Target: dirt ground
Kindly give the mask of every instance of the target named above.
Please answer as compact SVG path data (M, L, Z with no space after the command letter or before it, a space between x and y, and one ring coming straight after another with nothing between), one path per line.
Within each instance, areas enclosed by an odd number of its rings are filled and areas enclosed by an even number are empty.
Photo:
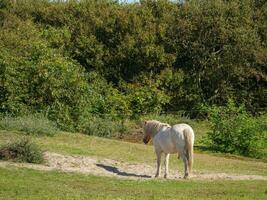
M0 167L6 167L11 166L31 168L33 169L50 171L51 170L57 170L67 172L74 172L99 176L105 176L121 178L128 179L150 179L154 177L156 166L152 166L144 164L134 164L108 159L101 159L96 157L80 156L65 155L49 152L45 153L46 164L42 165L22 163L4 162L5 161L0 162ZM201 172L195 171L190 179L197 180L217 180L221 179L226 180L267 180L267 176L249 175L238 175L222 173L217 173ZM182 179L183 170L179 172L171 170L170 169L168 179L175 179L177 180ZM164 168L163 166L161 177L162 177Z

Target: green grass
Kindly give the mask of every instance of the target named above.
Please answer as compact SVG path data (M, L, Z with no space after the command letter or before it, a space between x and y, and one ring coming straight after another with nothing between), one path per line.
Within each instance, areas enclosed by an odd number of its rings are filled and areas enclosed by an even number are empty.
M57 171L41 171L8 165L7 167L0 167L0 199L10 200L11 199L77 199L216 199L265 199L267 195L266 181L242 181L220 180L213 181L209 180L165 180L161 179L157 180L126 180L114 178L77 174L79 173L65 173ZM44 136L40 137L34 136L29 137L44 150L66 154L94 156L134 163L146 163L155 166L155 157L152 146L109 139L101 138L74 133L64 133L62 132L52 137ZM243 157L226 157L222 154L217 155L200 153L196 153L194 170L227 173L263 175L267 175L267 163L261 160L251 159ZM19 132L13 132L1 130L0 133L0 144L17 139L23 135ZM175 156L171 156L170 169L176 169L183 170L182 162L177 160Z
M66 154L81 155L94 156L135 163L146 163L155 166L155 156L153 148L151 145L147 145L124 142L116 140L102 138L84 135L83 134L65 133L61 133L51 137L36 137L32 136L32 140L41 146L45 150ZM237 156L231 157L225 157L221 154L215 155L211 154L197 153L195 155L194 170L236 174L259 175L267 175L267 165L266 161ZM0 131L0 143L6 141L19 137L20 133L13 133L6 131ZM181 160L177 160L176 155L171 155L170 164L171 169L183 171L183 165Z
M115 199L221 199L246 199L253 200L266 198L266 181L193 181L183 180L177 181L153 180L145 181L123 180L105 177L89 176L72 173L64 173L55 171L49 172L38 171L29 169L7 168L0 168L0 199L10 200L11 199L25 199L29 200L34 199Z

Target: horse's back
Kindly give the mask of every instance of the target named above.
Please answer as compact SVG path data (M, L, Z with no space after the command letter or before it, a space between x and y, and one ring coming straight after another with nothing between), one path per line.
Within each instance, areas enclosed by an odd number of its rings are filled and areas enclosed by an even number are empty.
M172 130L174 133L183 135L184 130L186 130L187 128L188 132L192 135L193 138L194 136L194 132L191 126L187 124L183 124L185 123L181 124L177 124L173 126L172 125Z
M188 129L192 131L193 133L193 130L191 126L187 124L183 123L179 124L176 124L172 126L173 129L179 131L183 131L184 129Z
M158 149L160 148L163 152L168 153L174 153L179 152L183 150L185 145L184 130L188 130L189 133L191 133L193 141L194 139L194 134L193 130L189 125L185 124L177 124L171 127L167 127L163 129L154 137L154 141L153 142L155 147Z

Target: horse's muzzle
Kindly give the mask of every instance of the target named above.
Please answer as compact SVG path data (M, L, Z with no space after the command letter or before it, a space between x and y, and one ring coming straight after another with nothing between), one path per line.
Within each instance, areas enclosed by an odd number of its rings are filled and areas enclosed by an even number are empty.
M143 140L144 144L147 144L149 142L144 138Z

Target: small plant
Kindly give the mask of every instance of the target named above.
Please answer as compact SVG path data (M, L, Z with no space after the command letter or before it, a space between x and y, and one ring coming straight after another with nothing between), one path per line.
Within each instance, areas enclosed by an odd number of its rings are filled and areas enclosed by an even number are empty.
M46 135L51 136L58 132L58 130L55 124L42 115L40 114L35 114L33 115L28 115L17 117L12 117L8 116L1 118L0 123L0 127L1 129L10 130L15 130L25 132L26 134L33 135Z
M0 159L5 160L11 160L17 162L37 163L42 163L44 160L43 153L41 149L35 144L30 141L29 138L25 137L23 137L17 141L10 143L7 144L1 147L0 148Z
M215 150L222 152L231 153L235 153L246 156L257 157L262 157L263 153L264 144L266 140L266 131L263 130L267 127L263 127L264 122L258 118L254 118L249 114L248 114L243 106L236 107L233 101L229 100L227 106L221 107L215 106L209 109L209 119L212 125L212 132L208 132L208 141L211 147Z

